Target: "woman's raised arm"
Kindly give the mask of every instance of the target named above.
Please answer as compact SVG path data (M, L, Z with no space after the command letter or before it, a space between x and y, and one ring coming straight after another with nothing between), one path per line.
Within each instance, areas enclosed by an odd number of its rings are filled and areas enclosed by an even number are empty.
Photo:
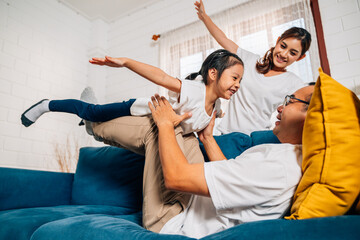
M194 4L197 11L197 14L200 20L203 22L210 33L221 46L225 49L231 52L236 54L237 50L239 46L234 42L228 38L227 37L221 29L215 25L215 24L207 14L206 14L203 2L200 0L200 2L196 1Z

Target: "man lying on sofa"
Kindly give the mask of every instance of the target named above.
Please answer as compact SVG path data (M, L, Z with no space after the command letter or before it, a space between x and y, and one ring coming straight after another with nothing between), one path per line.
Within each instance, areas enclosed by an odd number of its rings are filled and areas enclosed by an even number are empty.
M92 124L94 134L103 139L105 143L125 148L145 156L143 191L143 223L144 227L155 232L179 234L199 238L231 227L246 222L269 219L281 218L289 208L291 200L301 176L301 169L302 153L301 148L303 127L310 99L314 90L314 86L307 86L286 97L283 105L278 108L277 122L273 132L282 144L265 144L254 146L235 158L227 160L212 135L214 119L208 127L199 133L199 139L203 143L210 161L205 163L196 138L194 134L182 135L182 128L178 126L181 121L191 116L192 114L176 115L165 98L156 95L149 106L152 112L152 117L122 117L106 122Z

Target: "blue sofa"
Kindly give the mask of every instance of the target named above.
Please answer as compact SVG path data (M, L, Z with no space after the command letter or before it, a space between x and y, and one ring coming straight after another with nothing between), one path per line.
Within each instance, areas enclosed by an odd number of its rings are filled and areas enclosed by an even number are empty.
M81 239L92 240L135 239L193 239L184 236L159 234L144 229L141 225L142 181L143 157L125 150L113 147L86 147L81 149L76 174L26 170L22 169L0 168L0 240L77 240ZM291 221L282 219L261 221L242 224L221 232L202 238L204 240L229 239L360 239L360 215L347 215L343 216ZM272 142L277 140L267 138L264 134L240 137L236 134L224 141L217 141L223 146L227 145L228 141L237 142L237 149L224 152L227 157L238 154L248 147L268 141Z

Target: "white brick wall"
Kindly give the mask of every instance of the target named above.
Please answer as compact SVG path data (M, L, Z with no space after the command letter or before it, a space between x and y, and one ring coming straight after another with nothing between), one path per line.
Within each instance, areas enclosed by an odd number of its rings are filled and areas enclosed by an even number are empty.
M55 99L79 97L82 90L87 84L88 65L88 53L92 23L55 0L0 0L0 150L0 166L39 169L47 169L58 170L59 168L55 160L54 152L55 144L59 142L64 149L68 137L72 149L77 141L80 146L93 145L94 141L85 135L83 128L77 127L78 118L64 114L51 114L45 115L33 126L26 128L21 125L20 116L23 111L37 101L43 98ZM73 136L77 139L72 141Z
M352 90L358 95L360 95L360 16L360 0L319 0L319 3L324 31L325 42L327 50L330 67L331 75L342 84Z

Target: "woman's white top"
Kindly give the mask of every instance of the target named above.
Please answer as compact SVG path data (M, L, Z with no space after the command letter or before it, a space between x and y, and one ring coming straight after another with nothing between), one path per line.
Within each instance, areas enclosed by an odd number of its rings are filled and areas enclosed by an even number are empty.
M217 130L222 134L233 132L241 132L249 135L253 131L270 129L271 125L272 125L270 119L272 114L283 101L285 96L293 93L301 87L305 85L300 78L291 72L285 72L279 75L269 77L265 77L263 74L259 74L256 70L256 63L260 56L252 53L238 47L237 54L244 62L244 74L239 89L231 98L229 102L228 108L218 126Z
M181 89L180 94L175 92L169 91L169 102L172 106L174 110L177 114L181 115L188 112L192 112L192 116L190 118L183 121L180 124L183 130L183 135L193 132L198 132L205 128L209 123L216 109L218 117L221 113L221 104L220 99L216 100L214 108L212 114L209 116L205 110L205 104L206 90L205 83L201 80L181 80ZM138 98L133 104L130 109L131 115L134 116L142 116L152 114L148 106L148 102L152 100L149 98Z
M270 219L277 219L282 217L290 207L291 200L301 177L302 150L301 145L283 144L261 144L253 147L245 151L239 156L234 159L204 163L205 178L210 194L211 198L208 197L193 195L188 206L183 212L169 220L161 229L161 233L178 234L196 238L201 238L207 235L221 231L242 223Z

